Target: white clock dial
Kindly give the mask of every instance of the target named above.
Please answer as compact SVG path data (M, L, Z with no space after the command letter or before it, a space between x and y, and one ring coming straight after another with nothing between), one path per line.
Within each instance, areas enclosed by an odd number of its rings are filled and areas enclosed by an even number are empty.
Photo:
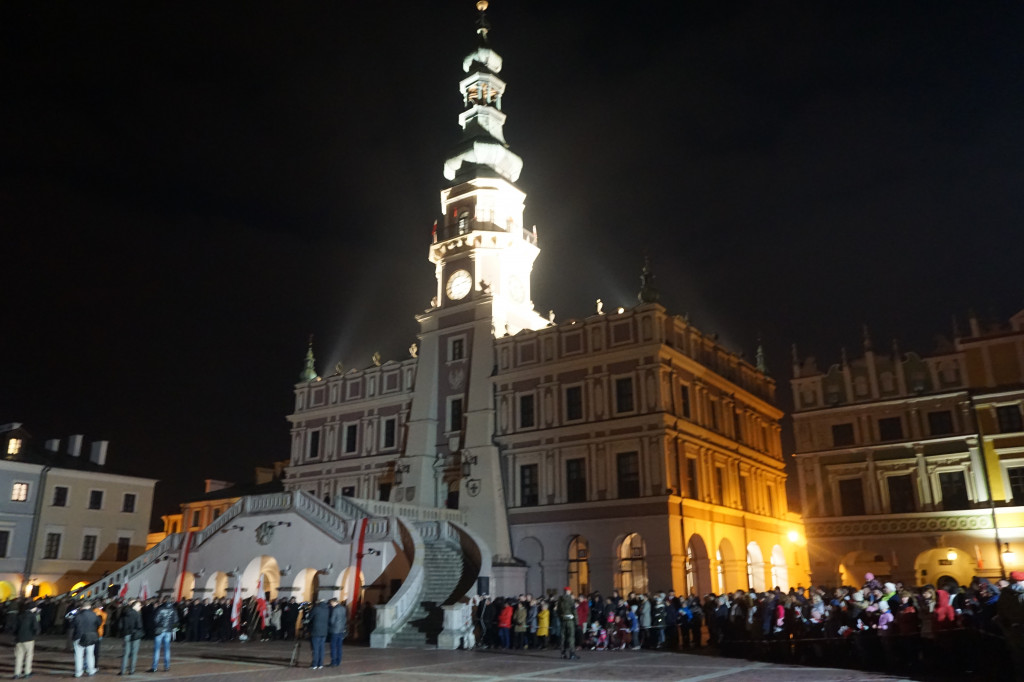
M446 292L450 300L460 300L467 296L471 289L473 283L471 275L465 270L457 270L449 276L446 286Z

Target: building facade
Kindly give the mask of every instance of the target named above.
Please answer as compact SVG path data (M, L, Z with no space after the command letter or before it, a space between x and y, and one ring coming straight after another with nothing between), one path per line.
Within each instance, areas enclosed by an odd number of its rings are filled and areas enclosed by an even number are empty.
M851 360L846 357L822 373L811 359L800 362L794 352L794 423L798 477L815 582L860 584L866 571L920 585L954 580L963 585L974 576L997 577L1024 565L1016 556L1024 539L1024 429L1021 406L1024 399L1024 315L1021 311L1006 324L984 328L972 316L968 333L940 343L933 354L901 353L895 343L890 351L876 352L865 330L863 356Z
M568 581L580 589L696 589L703 592L795 584L806 577L799 517L788 512L773 380L659 305L647 269L638 308L559 323L533 309L530 272L540 250L536 230L523 226L525 195L516 185L523 163L504 140L502 60L489 44L487 19L480 13L477 48L464 59L462 139L444 163L445 186L428 256L436 277L430 307L416 317L421 330L408 358L319 376L310 347L301 382L296 386L286 489L306 491L331 504L344 497L463 511L469 527L490 549L496 589L504 594L560 588Z
M120 474L106 466L107 441L97 441L90 444L90 455L82 457L83 435L70 436L62 452L60 440L48 440L44 447L38 447L19 424L5 426L0 436L6 444L6 457L0 464L0 495L4 500L0 509L0 549L4 549L0 577L0 593L46 596L65 592L95 581L144 552L156 480Z

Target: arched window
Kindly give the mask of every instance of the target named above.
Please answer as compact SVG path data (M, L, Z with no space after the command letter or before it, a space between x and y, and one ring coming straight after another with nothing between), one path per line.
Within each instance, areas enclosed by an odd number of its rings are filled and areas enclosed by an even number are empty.
M725 587L724 564L721 549L719 548L716 552L716 568L717 572L718 594L720 595L725 593Z
M572 589L574 594L589 594L589 547L586 539L581 536L575 536L570 543L568 551L568 576L567 585Z
M751 555L749 549L746 554L746 563L748 582L748 589L754 589L754 578L753 559Z
M626 537L620 545L618 554L619 564L619 569L616 581L620 594L626 595L630 592L641 594L648 593L648 583L645 557L646 553L645 544L641 536L635 532Z

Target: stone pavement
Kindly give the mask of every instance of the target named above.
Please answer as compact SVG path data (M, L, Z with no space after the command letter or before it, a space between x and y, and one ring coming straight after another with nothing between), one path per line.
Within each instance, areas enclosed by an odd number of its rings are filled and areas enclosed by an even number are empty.
M308 640L300 643L300 664L307 667L288 667L294 644L289 642L177 643L172 646L172 663L170 672L147 673L152 657L152 642L142 642L136 675L128 679L153 680L195 680L205 682L236 682L344 680L348 679L397 680L404 682L483 682L489 680L543 682L621 681L752 682L835 682L851 680L895 680L889 676L845 670L780 665L705 655L646 651L582 652L580 661L562 661L557 651L448 651L409 649L380 650L346 644L341 668L309 669L310 653ZM37 644L32 680L44 681L73 679L73 655L64 651L64 637L42 637ZM120 641L104 641L101 648L100 671L94 679L115 679L120 667ZM9 678L13 673L13 647L7 637L0 644L0 677Z

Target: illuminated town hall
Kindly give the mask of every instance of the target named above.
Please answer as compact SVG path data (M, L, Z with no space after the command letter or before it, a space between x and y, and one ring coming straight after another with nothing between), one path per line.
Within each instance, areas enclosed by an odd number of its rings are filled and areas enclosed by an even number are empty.
M417 317L420 335L403 360L374 359L370 367L319 371L310 345L291 416L291 449L282 492L242 497L216 513L210 525L174 534L108 578L114 584L142 580L168 596L221 596L239 584L245 597L252 595L261 577L273 597L362 599L377 606L373 646L420 645L458 646L467 599L477 594L539 594L569 585L576 591L666 591L708 593L807 584L808 568L801 518L788 510L775 381L767 375L760 351L754 364L661 305L651 269L643 266L636 306L604 310L599 300L589 314L558 320L534 310L530 276L540 248L537 232L524 224L525 194L516 186L523 164L504 139L502 59L490 45L485 1L478 3L477 46L463 60L461 137L444 162L440 212L432 238L424 245L437 282Z

